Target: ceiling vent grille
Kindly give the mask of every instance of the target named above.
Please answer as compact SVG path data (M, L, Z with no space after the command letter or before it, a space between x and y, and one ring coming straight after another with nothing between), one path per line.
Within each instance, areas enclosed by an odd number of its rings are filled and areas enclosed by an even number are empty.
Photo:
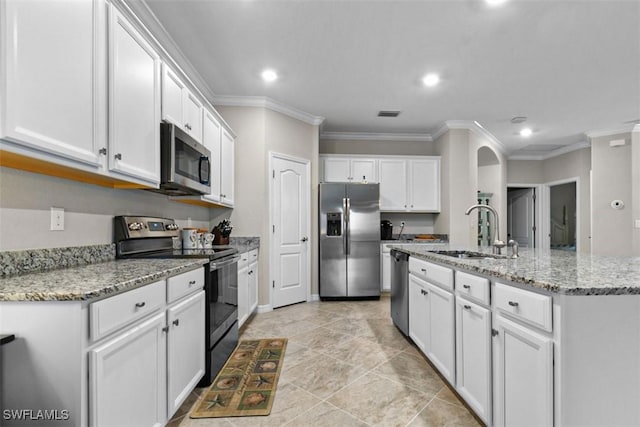
M400 113L400 111L396 110L382 110L378 112L378 117L398 117L398 116Z

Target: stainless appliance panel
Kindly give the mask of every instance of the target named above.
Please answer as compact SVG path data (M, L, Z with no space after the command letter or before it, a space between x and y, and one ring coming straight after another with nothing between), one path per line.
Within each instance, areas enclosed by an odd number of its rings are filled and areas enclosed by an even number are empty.
M353 297L364 297L379 296L380 292L380 245L379 241L352 241L350 245L350 253L347 258L347 274L348 282L346 296Z
M392 269L391 274L391 316L394 323L398 329L408 336L409 330L408 285L409 287L408 266L409 255L399 251L391 250L391 265Z
M346 250L347 240L345 210L346 199L345 184L322 184L319 189L320 207L319 219L320 245L319 291L321 296L332 297L346 296L347 292L346 259Z
M347 202L349 207L348 224L348 233L351 243L361 241L371 241L380 242L380 237L379 226L380 222L379 201L379 184L347 184Z

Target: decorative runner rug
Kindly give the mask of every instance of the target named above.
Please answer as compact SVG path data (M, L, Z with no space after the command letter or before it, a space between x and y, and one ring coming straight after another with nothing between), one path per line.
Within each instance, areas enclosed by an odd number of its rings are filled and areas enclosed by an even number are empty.
M258 340L242 340L231 355L218 375L209 388L201 397L190 414L190 418L236 417L241 416L261 416L270 414L281 369L287 342L287 338L271 338Z

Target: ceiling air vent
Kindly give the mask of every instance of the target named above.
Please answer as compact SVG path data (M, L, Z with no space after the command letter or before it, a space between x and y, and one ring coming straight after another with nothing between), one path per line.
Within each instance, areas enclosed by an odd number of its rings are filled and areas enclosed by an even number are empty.
M378 117L397 117L400 113L400 111L398 110L382 110L378 112Z

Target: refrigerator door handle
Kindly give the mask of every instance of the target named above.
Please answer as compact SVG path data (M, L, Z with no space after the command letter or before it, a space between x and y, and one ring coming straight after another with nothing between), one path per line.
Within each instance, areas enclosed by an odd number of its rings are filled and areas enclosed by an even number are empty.
M350 209L351 211L350 202L350 198L346 198L346 223L347 221L346 228L346 255L350 255L350 237L351 239L350 232Z
M345 255L348 253L348 232L347 234L348 226L348 220L347 199L345 198L342 199L343 217L343 251Z

